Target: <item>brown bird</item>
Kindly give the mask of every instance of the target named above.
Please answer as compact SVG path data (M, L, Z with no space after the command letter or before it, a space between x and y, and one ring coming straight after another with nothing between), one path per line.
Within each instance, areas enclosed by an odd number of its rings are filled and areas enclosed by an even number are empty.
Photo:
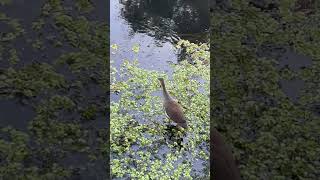
M167 90L166 89L165 83L163 78L158 78L158 80L159 80L163 90L163 94L164 100L163 105L165 109L165 111L169 118L175 122L179 126L184 128L188 128L185 116L184 115L182 108L178 102L170 96Z
M211 147L210 154L212 155L210 163L213 171L213 179L218 180L240 180L240 174L239 170L236 165L235 161L230 149L225 143L223 139L223 138L218 131L214 128L212 132L210 134Z

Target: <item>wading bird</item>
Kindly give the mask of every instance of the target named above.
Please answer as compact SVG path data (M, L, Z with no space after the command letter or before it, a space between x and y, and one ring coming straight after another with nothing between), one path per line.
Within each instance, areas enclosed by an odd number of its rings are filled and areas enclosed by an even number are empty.
M214 128L212 132L210 134L211 147L210 154L212 155L210 164L213 170L213 179L218 180L240 180L240 174L239 170L236 165L235 161L230 149L225 143L223 139L223 138L218 131Z
M170 96L166 88L165 83L163 78L158 78L162 87L163 93L163 97L164 101L163 104L165 111L169 118L175 122L179 126L183 128L188 128L185 116L184 115L182 108L178 102Z

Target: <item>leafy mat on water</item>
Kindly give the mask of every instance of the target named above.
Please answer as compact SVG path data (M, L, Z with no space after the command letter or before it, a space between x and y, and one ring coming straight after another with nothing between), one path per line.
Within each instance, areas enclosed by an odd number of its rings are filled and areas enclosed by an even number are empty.
M0 135L1 156L0 179L67 179L72 178L97 179L109 177L105 163L108 159L108 142L106 120L106 98L109 77L108 66L108 51L109 53L107 17L103 19L91 18L96 13L102 13L93 10L97 5L106 6L106 2L81 0L70 4L66 1L58 0L51 0L28 2L12 0L1 0L0 27L1 27L0 46L0 100L16 102L17 108L22 108L26 106L33 111L34 116L27 120L15 119L14 115L7 117L0 117L0 119L8 118L2 122L14 121L9 128L0 123L1 130ZM26 14L20 13L19 8L29 5L23 3L32 3L33 9ZM21 121L28 121L28 129L22 129L17 125ZM9 9L18 10L13 18Z
M213 116L213 125L218 127L231 145L238 160L241 174L244 179L317 179L320 174L320 152L319 143L320 121L319 113L315 107L319 106L320 98L320 81L319 76L320 72L319 29L319 3L315 1L258 1L234 0L229 3L223 2L217 4L211 11L211 71L214 84L211 88ZM304 83L293 83L300 80ZM290 85L292 89L284 88Z
M111 103L111 163L112 177L116 179L124 179L129 177L135 179L162 178L167 179L174 178L176 179L209 178L209 77L209 66L203 62L209 62L209 47L205 44L199 45L193 44L187 41L180 41L178 47L183 46L194 60L194 65L184 61L176 65L172 65L173 70L172 79L168 80L168 76L160 72L147 70L140 68L137 61L130 62L126 60L120 69L112 68L111 87L111 91L118 94L119 100ZM161 96L157 95L161 90L158 77L163 77L167 83L167 88L174 97L178 99L180 104L185 107L184 112L188 122L189 129L184 131L176 128L167 118L163 109L162 104Z

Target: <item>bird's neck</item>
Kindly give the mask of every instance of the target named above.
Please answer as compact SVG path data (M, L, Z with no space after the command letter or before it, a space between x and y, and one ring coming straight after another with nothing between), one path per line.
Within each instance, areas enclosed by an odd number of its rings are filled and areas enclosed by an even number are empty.
M165 100L173 100L173 99L169 94L166 88L164 81L161 81L161 83L163 90L163 95Z

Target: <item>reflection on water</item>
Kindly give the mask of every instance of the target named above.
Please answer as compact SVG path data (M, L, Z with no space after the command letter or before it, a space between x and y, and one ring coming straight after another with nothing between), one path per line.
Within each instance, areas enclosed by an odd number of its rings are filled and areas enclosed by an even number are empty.
M138 59L143 68L161 71L165 71L170 74L171 72L168 61L175 63L179 60L177 53L174 49L174 44L180 39L186 39L196 43L208 41L209 14L208 7L208 0L202 0L195 1L189 0L167 0L163 1L155 0L115 0L110 2L111 12L110 20L111 26L110 38L111 44L115 44L119 45L119 49L117 53L111 55L111 59L115 61L115 65L118 66L122 63L124 59ZM136 44L140 44L140 51L137 55L130 50Z
M151 0L127 0L121 2L124 6L120 13L128 23L134 32L146 33L158 40L175 42L177 38L187 39L193 42L205 42L208 40L204 38L209 28L208 0L200 0L196 1L192 0L169 0L165 1Z
M110 8L111 12L110 17L110 43L118 45L116 49L112 49L110 55L114 65L118 69L124 60L133 60L137 59L141 67L145 69L165 72L169 75L173 73L169 63L178 63L181 57L174 47L178 40L185 39L195 43L203 43L208 42L209 22L208 0L115 0L110 2ZM205 176L207 169L206 162L200 160L190 159L195 157L189 149L192 148L191 143L191 139L195 139L195 135L191 132L180 134L169 124L161 122L162 125L166 125L166 130L150 137L149 133L143 133L144 138L148 138L157 143L153 143L150 149L156 149L159 151L150 157L157 158L165 162L166 154L171 151L183 151L183 158L178 158L172 165L175 167L185 159L189 159L193 164L191 175L195 177ZM146 147L133 144L129 149L135 152L145 152ZM141 118L137 112L133 117L140 124L148 124L142 116ZM115 102L119 101L120 95L115 94L111 94L111 101ZM206 155L208 150L206 145L195 148L199 153L201 148ZM132 46L139 45L140 49L138 53L132 52ZM128 153L130 158L136 159L140 158ZM129 166L135 167L137 164L129 164ZM154 140L152 138L158 138Z

